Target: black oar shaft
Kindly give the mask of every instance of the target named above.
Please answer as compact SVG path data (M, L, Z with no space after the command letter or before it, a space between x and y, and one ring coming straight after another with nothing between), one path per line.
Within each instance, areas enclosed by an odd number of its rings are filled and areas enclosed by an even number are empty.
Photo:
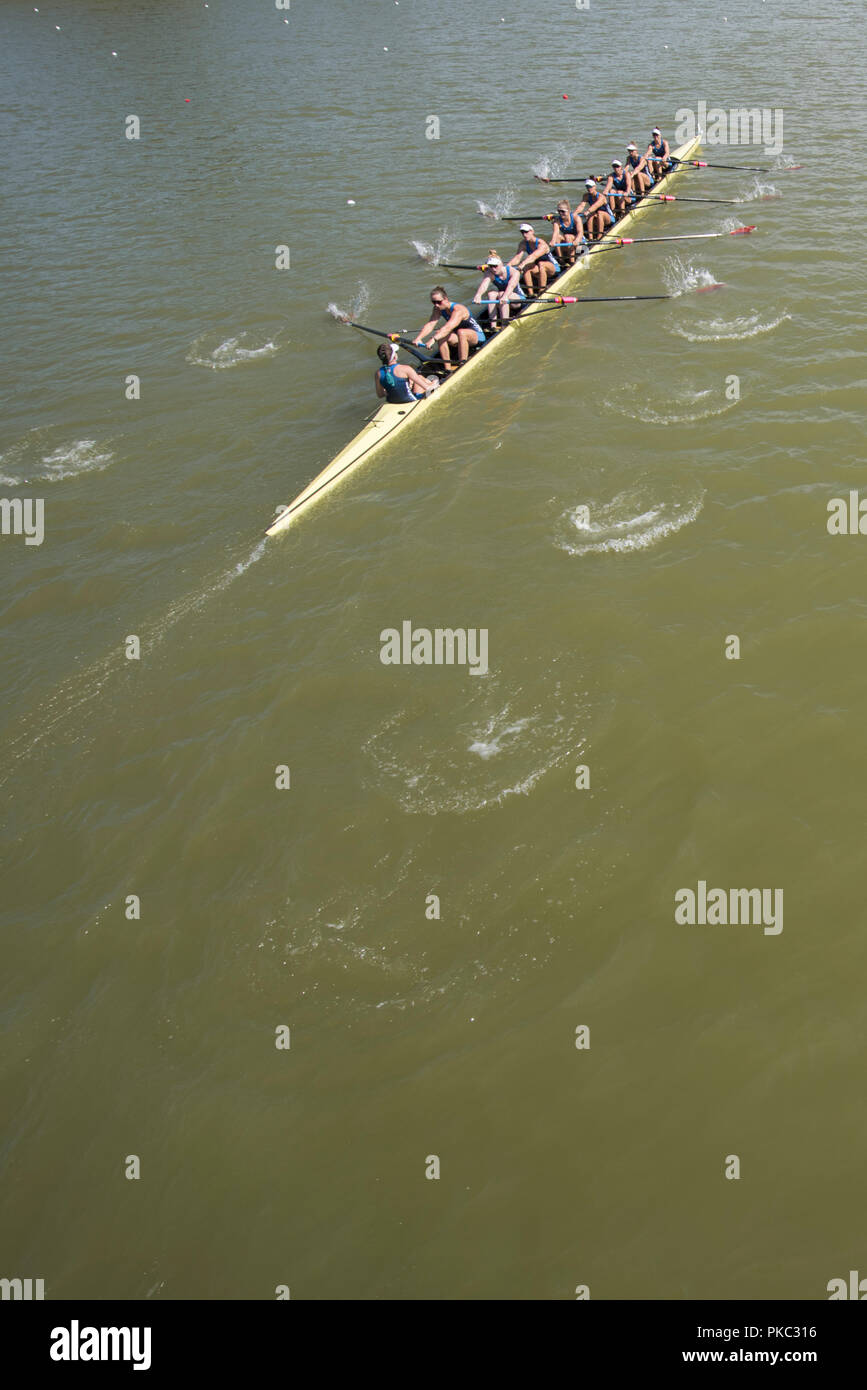
M396 334L392 334L363 325L350 320L350 326L367 333L396 343L402 346L419 360L426 363L435 360L434 355L418 348L408 339Z

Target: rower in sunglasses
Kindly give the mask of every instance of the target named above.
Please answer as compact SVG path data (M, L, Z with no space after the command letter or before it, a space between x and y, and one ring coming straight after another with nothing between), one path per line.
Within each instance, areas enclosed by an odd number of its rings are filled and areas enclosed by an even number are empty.
M438 286L431 291L430 299L436 315L427 322L414 340L415 344L422 344L432 350L437 345L448 372L456 371L458 366L466 363L471 348L481 346L486 340L484 332L467 307L459 303L450 301L444 287ZM458 364L451 363L451 347L458 347ZM431 334L429 341L424 341Z

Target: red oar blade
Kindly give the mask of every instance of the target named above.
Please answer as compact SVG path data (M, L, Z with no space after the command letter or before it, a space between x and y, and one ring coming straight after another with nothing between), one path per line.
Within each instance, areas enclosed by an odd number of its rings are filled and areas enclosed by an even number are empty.
M744 235L749 234L756 229L756 224L736 228L731 230L728 234L733 235Z

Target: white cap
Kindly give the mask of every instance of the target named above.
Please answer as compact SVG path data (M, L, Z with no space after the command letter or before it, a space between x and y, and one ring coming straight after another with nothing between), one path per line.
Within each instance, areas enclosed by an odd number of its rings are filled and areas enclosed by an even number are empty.
M497 254L492 252L489 255L485 263L486 266L493 266L502 265L503 263L501 259Z
M519 230L522 232L529 231L533 231L531 224L525 222L520 225Z
M632 143L626 146L627 151L637 151L637 146Z
M659 128L653 128L652 133L653 134L661 134L661 132Z
M622 162L618 159L612 160L612 167L622 167Z
M596 187L596 181L589 178L585 180L585 186L589 188Z

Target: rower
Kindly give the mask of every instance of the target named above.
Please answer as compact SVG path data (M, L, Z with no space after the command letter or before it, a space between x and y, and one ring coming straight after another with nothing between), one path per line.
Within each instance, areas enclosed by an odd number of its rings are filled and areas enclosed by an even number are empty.
M649 171L646 156L639 155L636 144L632 143L627 146L627 154L626 167L631 177L634 193L639 197L643 196L653 184L653 179Z
M480 346L486 342L485 334L467 307L459 303L450 301L444 287L438 286L431 291L431 300L436 316L427 322L414 340L415 344L423 344L427 335L432 334L429 342L424 345L431 349L438 345L447 372L458 370L451 360L450 347L457 346L460 366L466 363L470 349ZM446 320L438 329L439 320Z
M668 142L663 138L659 129L654 127L645 157L649 163L650 171L656 181L669 171L670 165L670 151Z
M609 206L607 199L599 191L596 180L588 178L585 182L585 194L581 203L574 210L583 217L588 241L598 241L610 227L614 225L614 215Z
M424 378L412 366L399 364L397 346L392 343L381 343L376 351L382 365L375 373L375 387L377 396L384 399L390 404L411 404L431 393L440 384L436 378Z
M550 215L553 226L550 244L552 250L562 261L563 265L573 265L579 254L583 254L586 244L583 227L580 218L571 211L569 202L564 199L557 206L556 212Z
M520 276L518 268L513 265L505 265L496 251L491 250L484 265L485 275L478 288L473 302L478 305L488 296L497 302L487 304L486 313L492 331L496 332L510 320L510 303L520 304L526 301L526 295L520 284Z
M561 269L547 242L536 234L530 223L522 223L519 229L523 238L514 257L510 260L509 265L516 266L522 274L524 287L532 294L538 285L539 294L545 289L549 280L560 273Z
M612 160L612 171L609 175L601 194L607 198L616 219L622 218L634 201L631 175L619 160Z

